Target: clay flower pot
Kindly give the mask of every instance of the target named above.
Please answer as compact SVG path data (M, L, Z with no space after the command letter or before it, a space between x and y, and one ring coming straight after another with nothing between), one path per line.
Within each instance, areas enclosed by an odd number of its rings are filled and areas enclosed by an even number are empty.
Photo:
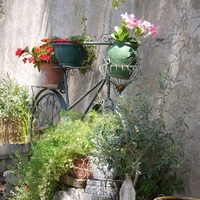
M74 169L73 167L69 173L69 175L75 178L80 179L89 179L93 178L92 168L90 159L88 157L86 158L76 158L74 161Z
M42 85L44 86L48 84L49 86L49 84L53 84L58 85L63 79L63 71L61 69L57 69L53 68L53 65L49 64L40 64L41 75Z
M171 196L170 196L161 196L163 197L158 197L153 200L199 200L195 198L185 197Z

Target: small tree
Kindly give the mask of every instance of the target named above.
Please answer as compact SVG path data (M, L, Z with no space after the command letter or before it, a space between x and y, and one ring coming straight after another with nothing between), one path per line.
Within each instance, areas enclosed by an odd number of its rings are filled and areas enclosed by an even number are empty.
M167 130L165 124L163 114L164 110L163 108L167 91L167 86L169 83L169 76L163 75L161 77L160 83L159 98L153 100L153 94L150 87L145 87L141 84L135 85L131 93L134 93L134 98L132 98L127 94L125 99L123 96L117 104L117 114L110 115L108 116L103 114L101 122L94 130L94 134L98 133L98 138L95 144L95 154L103 164L108 166L108 170L114 169L116 178L122 179L123 181L125 173L129 173L133 178L136 170L139 170L142 174L139 179L136 189L138 199L152 199L159 194L163 193L167 195L171 194L175 191L179 192L182 188L182 182L176 171L178 168L182 166L182 146L178 139L174 136L177 126L177 122L174 129ZM153 105L158 105L157 114L153 112ZM182 122L179 118L178 122Z

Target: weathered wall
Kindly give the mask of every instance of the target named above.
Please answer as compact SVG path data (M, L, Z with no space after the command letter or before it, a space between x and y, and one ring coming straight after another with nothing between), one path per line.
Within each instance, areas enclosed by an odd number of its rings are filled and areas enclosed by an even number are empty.
M200 17L199 13L200 9L200 5L199 0L184 0L180 1L174 0L126 0L126 3L121 5L121 10L117 11L112 8L111 0L78 0L74 1L68 0L14 0L10 1L0 0L0 74L0 78L4 77L7 72L11 77L15 77L21 84L32 85L38 84L39 73L29 64L24 65L15 55L15 50L19 47L32 46L40 44L40 40L44 37L55 36L65 37L81 33L83 29L80 21L83 16L87 18L87 30L89 35L97 38L104 33L110 33L113 29L114 25L117 25L120 19L120 14L126 12L133 13L139 18L145 19L156 24L159 28L159 35L154 39L148 39L140 48L141 62L146 81L154 85L154 81L158 71L159 70L163 71L168 65L172 68L171 73L173 80L171 87L170 94L167 100L166 109L168 114L167 118L169 122L183 113L185 113L185 121L188 126L183 137L185 141L186 162L182 174L185 179L185 191L187 196L200 197L200 147L199 142L200 138L199 133L200 123L199 118L200 114L199 81L199 53ZM84 91L94 83L101 76L98 72L98 67L102 60L102 56L99 56L94 66L94 72L87 74L85 78L77 76L70 78L70 94L72 99ZM105 47L98 47L97 52L101 53L105 51Z
M200 146L199 141L200 137L199 130L200 126L199 121L199 105L200 101L199 96L199 74L200 70L199 65L199 45L200 25L199 20L200 2L197 0L188 0L178 1L174 0L162 1L157 0L151 1L146 0L142 3L138 0L136 3L136 13L138 17L149 19L159 26L159 34L156 40L150 40L143 45L141 49L143 60L142 59L143 72L148 75L147 78L150 83L153 84L153 80L156 76L158 70L162 70L168 66L171 67L172 82L169 96L168 96L165 109L166 109L167 117L168 121L172 122L176 117L185 116L185 121L188 126L183 137L185 144L185 152L186 160L184 169L181 173L185 179L185 186L186 194L195 197L200 197L200 153Z

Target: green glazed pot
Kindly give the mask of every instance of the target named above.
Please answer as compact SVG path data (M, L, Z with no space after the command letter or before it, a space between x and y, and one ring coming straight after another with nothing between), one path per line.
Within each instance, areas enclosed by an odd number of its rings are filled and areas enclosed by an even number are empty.
M108 51L108 56L110 60L110 64L108 66L108 74L113 77L124 79L129 79L133 72L133 66L137 63L139 55L138 54L138 46L130 43L126 43L120 42L115 41L114 43Z
M132 65L136 64L138 57L138 45L135 45L131 43L126 43L115 41L113 45L112 45L108 51L108 57L110 58L110 62L115 65L120 66L125 66L123 65L129 66L127 65Z
M133 72L133 69L131 67L127 67L112 65L108 65L108 73L111 77L115 77L116 78L128 80L131 76Z
M58 41L57 40L54 44L54 47L55 55L58 61L59 65L64 65L69 66L80 67L85 59L87 58L87 53L85 49L80 45L75 43L73 43L67 40L66 41L62 40Z

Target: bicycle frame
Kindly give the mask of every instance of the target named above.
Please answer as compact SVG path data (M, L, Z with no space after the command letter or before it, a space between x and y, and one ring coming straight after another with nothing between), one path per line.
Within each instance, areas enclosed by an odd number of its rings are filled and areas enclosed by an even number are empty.
M84 112L84 114L88 114L87 113L91 107L93 103L97 97L99 93L102 89L106 82L107 86L107 100L108 98L111 102L112 101L110 97L110 78L106 73L106 76L101 79L92 87L81 96L71 105L69 105L69 100L68 89L68 85L67 81L68 75L67 73L64 73L64 80L65 96L66 110L69 110L76 106L79 102L83 100L87 95L91 93L94 89L98 88L98 89L95 93L90 101L88 106L86 108Z

